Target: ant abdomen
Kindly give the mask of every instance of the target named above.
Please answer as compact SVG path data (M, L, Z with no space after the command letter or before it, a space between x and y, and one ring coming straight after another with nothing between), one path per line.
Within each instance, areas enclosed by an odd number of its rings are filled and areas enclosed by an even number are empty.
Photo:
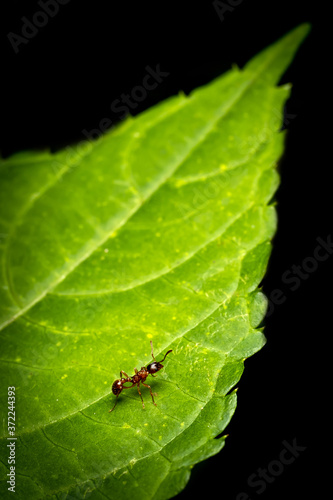
M115 380L112 386L112 390L113 394L117 396L121 393L123 388L122 385L121 380Z

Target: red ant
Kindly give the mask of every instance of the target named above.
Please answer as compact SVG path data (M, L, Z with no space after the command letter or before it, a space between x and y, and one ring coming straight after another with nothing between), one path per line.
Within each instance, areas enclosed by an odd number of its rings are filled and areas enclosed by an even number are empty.
M146 367L142 367L139 371L135 368L135 375L129 377L122 369L120 372L120 379L114 381L112 386L112 390L113 394L117 397L116 401L113 407L109 412L113 411L117 403L119 396L123 389L127 389L131 388L135 385L137 385L137 388L142 401L143 408L145 407L140 389L140 381L144 386L149 388L152 399L154 405L157 406L154 400L154 397L150 385L144 383L149 374L155 377L154 373L158 372L159 370L163 368L162 362L164 361L166 357L172 350L167 351L163 359L159 363L155 358L153 352L153 344L150 340L151 348L151 354L154 361ZM126 387L124 384L131 381L132 385ZM122 374L125 375L126 378L122 377Z

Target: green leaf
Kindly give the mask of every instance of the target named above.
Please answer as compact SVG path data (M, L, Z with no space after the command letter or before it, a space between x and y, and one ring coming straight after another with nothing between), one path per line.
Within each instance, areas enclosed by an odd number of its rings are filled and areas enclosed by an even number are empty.
M54 154L33 151L16 154L1 163L1 327L1 402L7 401L7 386L16 387L16 499L112 498L118 500L137 498L169 499L186 486L192 465L220 451L226 438L213 439L224 431L236 407L235 387L243 372L244 360L262 347L265 341L260 324L265 312L266 299L258 288L265 271L276 226L276 215L272 200L279 181L275 168L283 150L284 134L280 132L283 106L290 92L290 85L275 86L309 29L303 24L250 61L243 70L234 69L188 96L180 95L169 99L92 142L85 142ZM153 391L158 393L154 407L148 389L143 388L144 410L135 387L121 394L114 412L108 413L116 399L109 388L121 370L130 373L151 361L149 340L153 339L156 358L172 349L156 379L150 378ZM8 430L5 416L2 429L0 469L3 495L8 496Z

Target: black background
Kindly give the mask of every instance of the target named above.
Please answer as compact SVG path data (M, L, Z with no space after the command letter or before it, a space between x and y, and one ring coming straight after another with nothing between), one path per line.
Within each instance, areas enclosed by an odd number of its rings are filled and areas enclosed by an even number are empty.
M260 352L245 362L245 372L239 384L237 410L226 431L229 435L225 449L218 455L194 467L189 485L177 498L184 500L214 491L214 498L235 500L240 492L246 492L251 499L324 498L330 494L330 478L325 469L331 442L325 423L332 409L325 402L331 392L328 378L330 361L331 314L330 273L333 257L318 263L318 268L302 280L296 290L282 280L282 274L296 265L303 267L304 259L313 256L318 236L326 241L331 233L330 139L328 124L331 115L327 67L329 63L329 37L324 21L329 15L323 3L296 1L285 4L277 1L241 1L221 20L211 1L185 2L123 2L118 4L104 1L86 2L71 0L26 44L21 44L16 55L6 36L9 31L21 35L23 15L30 20L40 8L36 1L11 1L6 17L2 14L2 80L1 147L4 157L20 149L46 147L55 149L85 138L82 131L97 128L104 117L116 122L120 117L109 109L113 101L142 83L148 65L154 69L157 64L170 75L137 106L134 115L180 90L187 92L224 72L235 62L240 66L260 50L302 22L311 22L312 30L281 82L293 82L292 94L286 106L288 134L285 153L279 165L281 185L276 195L279 225L267 274L262 287L269 297L274 289L281 290L285 301L276 305L265 321L267 344ZM307 448L260 494L247 483L249 476L278 458L285 439Z

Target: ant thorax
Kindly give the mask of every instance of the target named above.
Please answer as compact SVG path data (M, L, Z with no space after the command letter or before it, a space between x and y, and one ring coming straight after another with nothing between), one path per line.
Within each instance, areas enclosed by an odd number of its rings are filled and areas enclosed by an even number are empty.
M137 383L141 381L146 381L144 380L148 377L149 373L146 368L147 367L141 367L141 369L135 373L136 374L132 376L132 381L133 383Z

